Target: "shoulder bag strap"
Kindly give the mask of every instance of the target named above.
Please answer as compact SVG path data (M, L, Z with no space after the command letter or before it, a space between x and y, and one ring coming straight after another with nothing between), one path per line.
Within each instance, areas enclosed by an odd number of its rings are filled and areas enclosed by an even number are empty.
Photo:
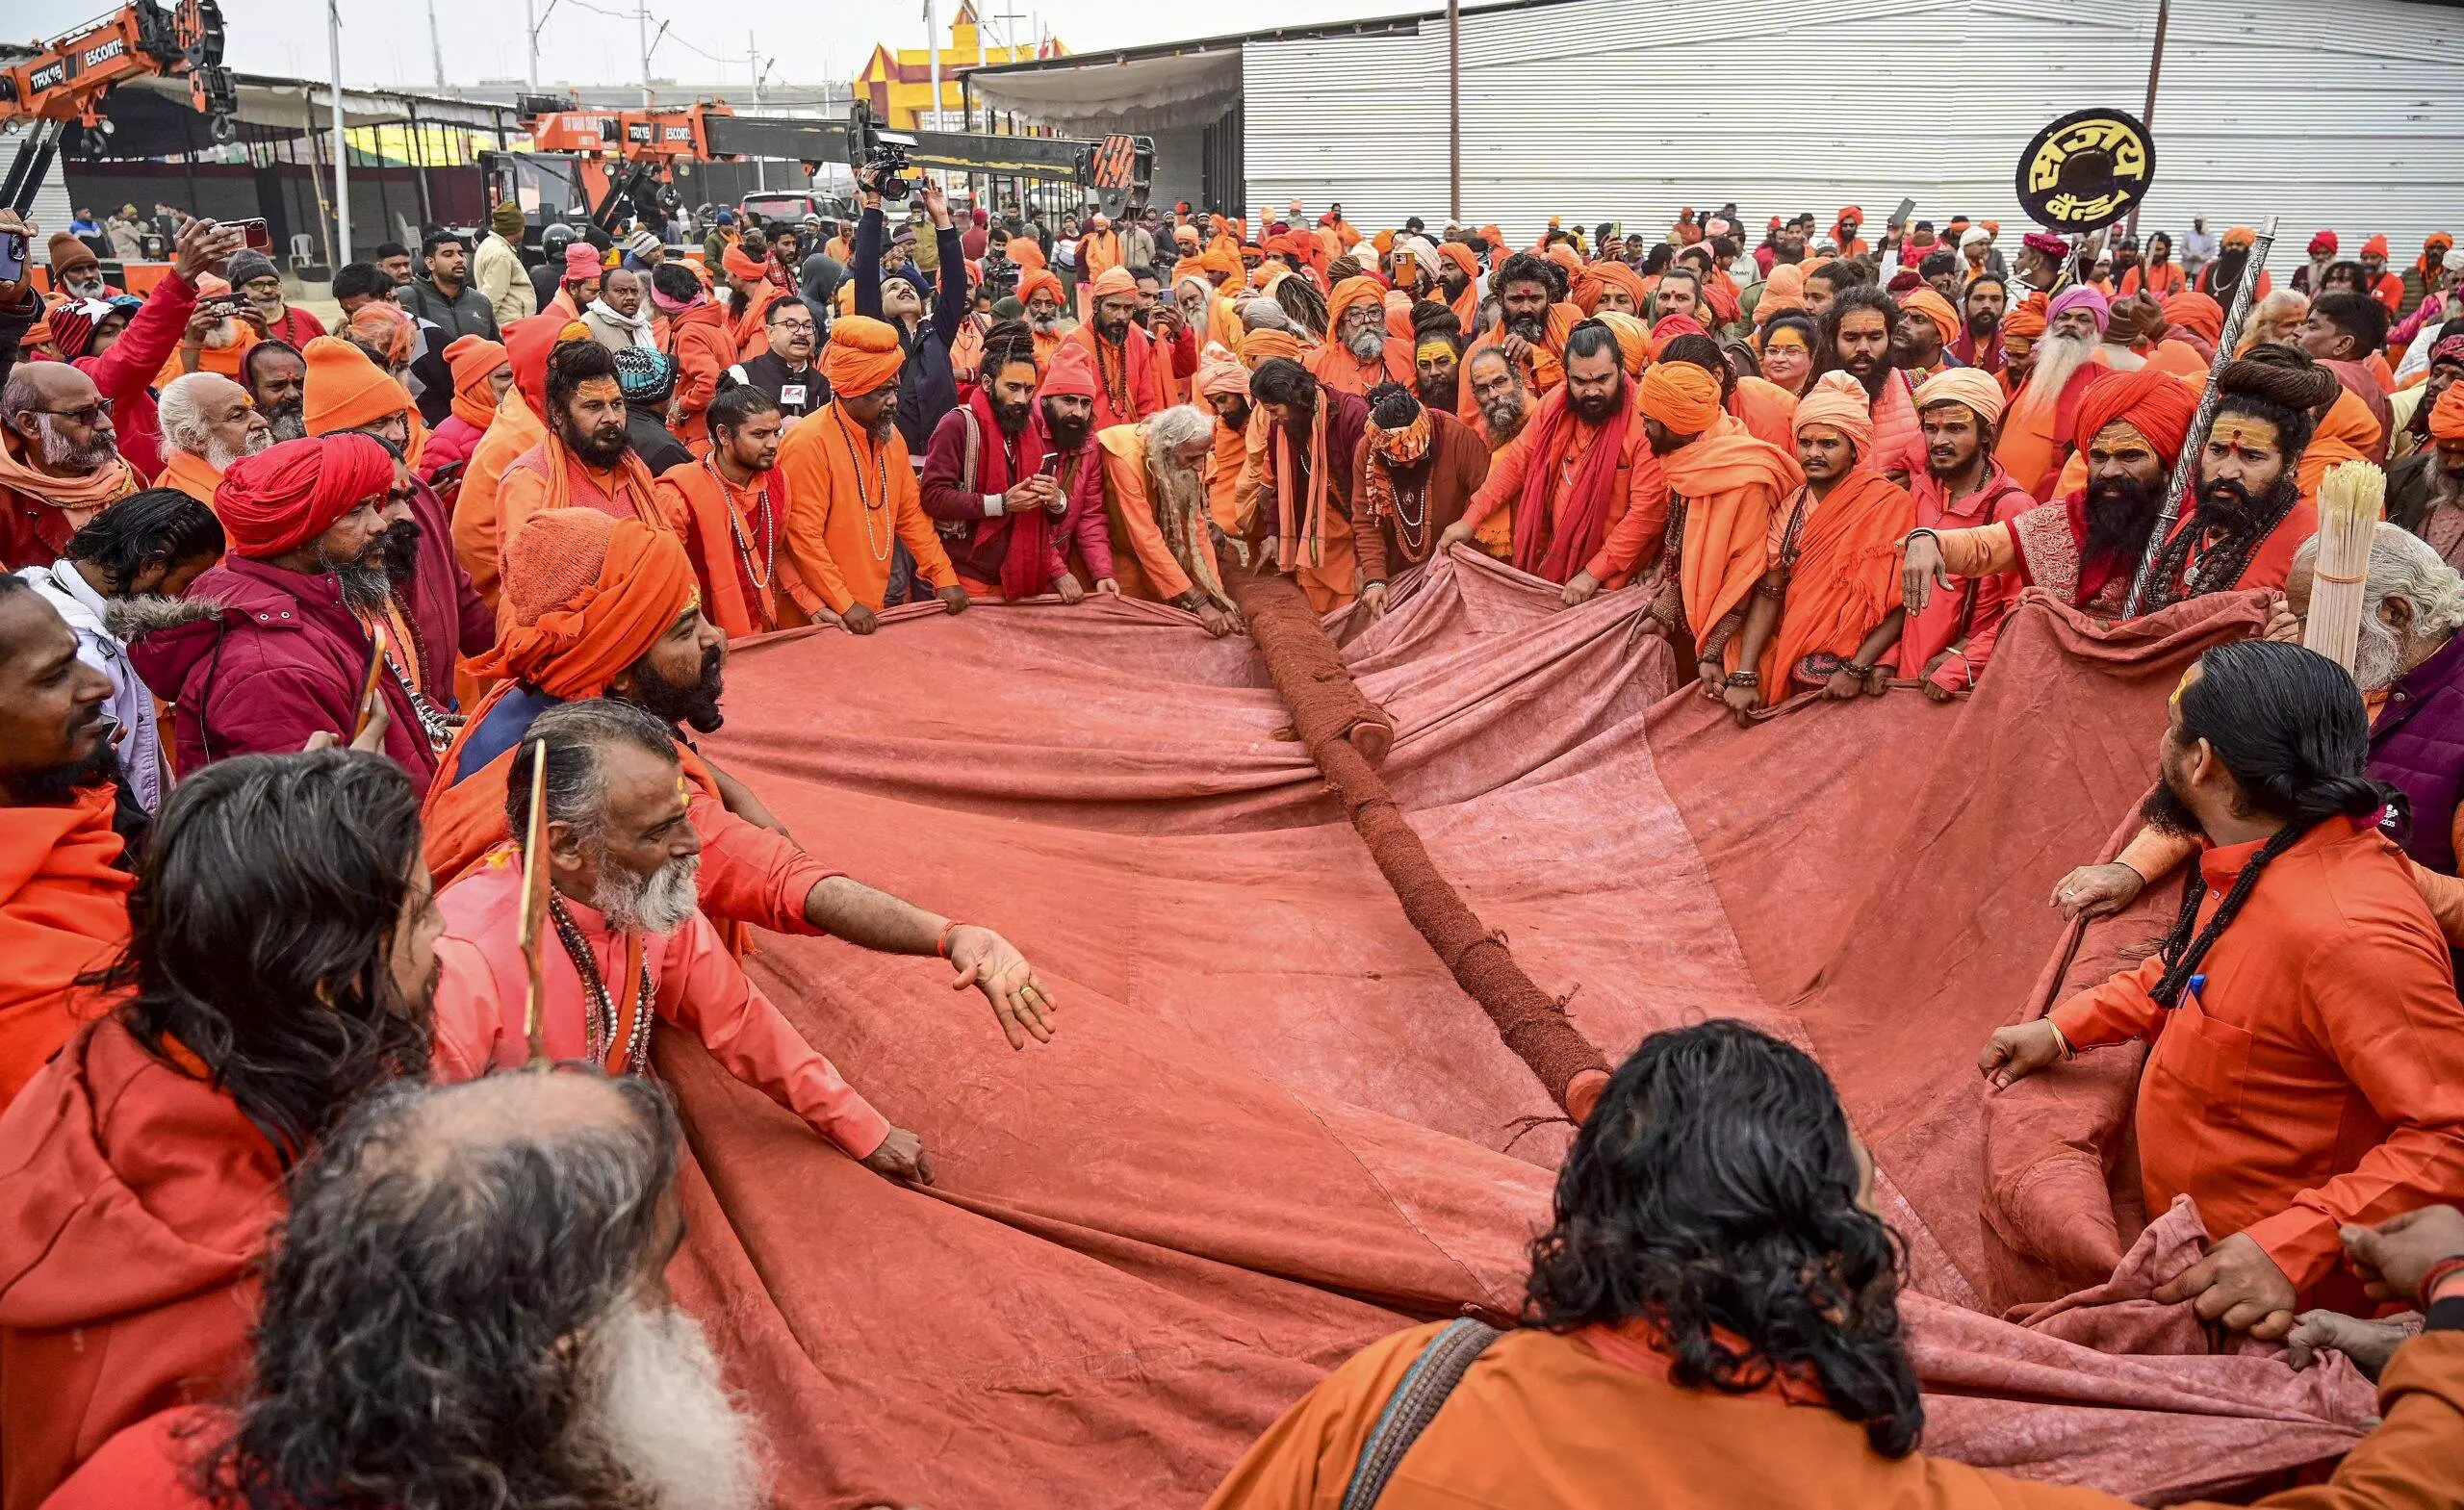
M1340 1510L1369 1510L1375 1505L1393 1473L1469 1369L1502 1333L1481 1321L1466 1318L1451 1322L1425 1345L1398 1387L1366 1439Z

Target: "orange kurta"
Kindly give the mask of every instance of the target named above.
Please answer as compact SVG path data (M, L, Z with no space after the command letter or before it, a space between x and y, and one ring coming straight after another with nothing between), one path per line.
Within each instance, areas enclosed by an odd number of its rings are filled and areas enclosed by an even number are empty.
M794 608L794 596L781 578L789 568L783 525L790 501L783 473L770 473L772 525L766 533L758 522L760 478L741 489L725 480L706 457L694 465L674 467L654 484L665 511L681 523L683 539L700 585L705 615L732 640L807 622ZM738 561L750 558L750 573L739 569Z
M500 491L506 468L546 438L547 428L516 390L510 391L497 405L495 416L473 453L456 495L451 525L454 549L476 591L493 607L498 601L500 582Z
M126 898L133 880L115 865L124 846L111 825L115 803L111 787L76 791L65 804L0 807L0 1109L4 1107L70 1036L77 1020L71 1010L77 977L110 962L129 936Z
M1470 1369L1387 1483L1378 1510L1626 1510L1639 1503L1707 1506L1890 1507L1894 1510L2123 1510L2129 1501L2090 1489L2025 1481L1920 1452L1890 1459L1873 1450L1861 1424L1842 1419L1803 1384L1735 1395L1671 1384L1666 1362L1630 1328L1587 1328L1569 1336L1528 1328L1502 1336ZM1206 1510L1339 1510L1371 1430L1438 1325L1400 1332L1367 1347L1282 1415L1207 1501ZM2380 1385L2386 1422L2345 1458L2332 1484L2292 1490L2257 1502L2289 1510L2362 1510L2366 1505L2451 1503L2464 1489L2464 1461L2449 1435L2464 1403L2464 1335L2442 1330L2404 1345Z
M2340 1223L2374 1223L2426 1205L2453 1202L2464 1190L2464 1004L2458 1003L2447 943L2396 846L2374 828L2340 818L2326 820L2272 862L2199 967L2205 982L2169 1012L2148 994L2166 968L2160 956L2064 1002L2049 1015L2077 1050L2142 1039L2154 1043L2141 1076L2136 1113L2143 1180L2149 1211L2189 1193L2214 1238L2245 1232L2268 1252L2309 1305L2370 1315L2356 1280L2342 1266ZM2259 847L2256 842L2208 850L2199 860L2208 888L2198 918L2203 928Z
M1104 495L1114 554L1116 584L1125 598L1169 603L1185 596L1195 584L1170 550L1157 522L1147 487L1146 447L1142 429L1121 425L1096 436L1103 457ZM1220 565L1213 550L1211 540L1202 530L1194 541L1194 548L1221 581Z
M1748 434L1741 422L1726 415L1692 444L1659 460L1675 508L1681 501L1684 511L1678 574L1684 616L1698 646L1723 618L1742 605L1765 571L1770 519L1779 502L1804 481L1795 457ZM1732 671L1741 648L1732 636L1727 649Z
M1782 618L1757 668L1766 707L1794 695L1790 673L1801 659L1821 653L1852 660L1864 640L1901 603L1897 544L1914 525L1913 496L1879 473L1861 467L1842 478L1817 505L1805 491L1774 511L1765 552L1769 567L1779 568L1792 511L1801 502L1807 510L1796 530L1794 562L1788 568Z
M809 617L845 611L858 602L877 611L884 605L896 543L904 541L925 579L937 588L958 585L958 577L920 501L918 481L903 438L893 429L879 446L834 402L800 422L782 444L778 464L790 487L784 539L797 580L799 608Z
M1794 452L1794 417L1799 397L1774 382L1751 375L1738 378L1726 405L1728 412L1742 422L1748 433L1783 450Z
M167 444L164 448L165 466L155 478L154 486L181 492L211 508L221 473L201 456L192 452L176 449Z
M1324 385L1356 397L1364 396L1373 388L1387 381L1411 386L1416 378L1413 351L1409 342L1388 338L1380 361L1363 364L1347 348L1330 340L1306 353L1302 365Z

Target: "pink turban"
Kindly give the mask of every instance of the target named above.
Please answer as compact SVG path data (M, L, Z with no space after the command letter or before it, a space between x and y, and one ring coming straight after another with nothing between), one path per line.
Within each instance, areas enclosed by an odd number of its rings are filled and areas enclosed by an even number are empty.
M2110 317L2110 302L2099 291L2085 285L2075 285L2051 298L2045 310L2045 320L2049 328L2066 310L2085 307L2092 315L2097 332L2101 336L2108 328Z

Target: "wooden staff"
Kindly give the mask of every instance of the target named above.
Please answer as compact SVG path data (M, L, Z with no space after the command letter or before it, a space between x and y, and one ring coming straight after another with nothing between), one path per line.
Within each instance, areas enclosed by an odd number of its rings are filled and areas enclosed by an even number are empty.
M524 1021L530 1068L546 1068L552 1063L545 1045L544 1011L544 963L548 934L551 865L548 856L547 810L544 794L547 759L544 740L529 742L533 764L524 843L522 899L519 938L526 968Z
M2349 673L2354 670L2372 543L2383 506L2385 480L2381 469L2356 458L2329 469L2323 475L2317 495L2319 548L2303 644L2336 662Z
M2202 395L2174 469L2164 502L2141 562L2124 608L2124 617L2138 617L2152 587L2157 563L2181 513L2182 503L2198 471L2198 460L2212 423L2219 397L2218 380L2223 369L2232 359L2247 318L2254 293L2277 232L2277 218L2270 217L2257 234L2229 308Z

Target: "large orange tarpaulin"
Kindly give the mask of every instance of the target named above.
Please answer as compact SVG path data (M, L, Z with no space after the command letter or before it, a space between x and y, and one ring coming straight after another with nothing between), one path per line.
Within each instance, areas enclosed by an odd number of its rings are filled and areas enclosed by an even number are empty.
M1566 1133L1540 1087L1413 930L1300 746L1247 641L1210 641L1159 604L1092 601L893 611L874 637L804 629L739 646L730 668L729 727L706 745L828 863L1019 942L1064 996L1057 1040L1014 1056L972 992L952 994L937 964L865 955L829 939L765 937L750 965L788 1015L888 1117L925 1139L940 1184L911 1192L861 1171L688 1045L660 1045L692 1136L688 1244L674 1276L769 1423L786 1505L1195 1506L1259 1430L1351 1350L1416 1318L1511 1310ZM1987 1115L1972 1060L1986 1035L2028 1005L2064 933L2044 900L2059 874L2099 851L2149 781L2165 694L2197 648L2258 623L2248 601L2209 598L2111 633L2038 601L2015 616L1976 698L1941 706L1913 694L1787 707L1743 730L1699 697L1670 699L1667 647L1635 631L1646 594L1619 591L1561 611L1555 590L1489 561L1456 558L1400 590L1385 618L1346 639L1350 671L1398 729L1382 774L1446 876L1612 1061L1656 1027L1733 1014L1808 1044L1827 1062L1880 1164L1887 1216L1907 1235L1918 1292L1905 1302L1930 1399L1929 1450L2163 1501L2341 1452L2375 1411L2370 1390L2342 1363L2297 1376L2269 1356L2106 1356L2000 1319L1999 1309L2104 1280L2139 1231L2080 1170L2128 1084L2092 1059L2036 1083L2038 1119L1993 1118L1993 1227L2068 1222L2084 1277L2033 1271L1988 1233Z

